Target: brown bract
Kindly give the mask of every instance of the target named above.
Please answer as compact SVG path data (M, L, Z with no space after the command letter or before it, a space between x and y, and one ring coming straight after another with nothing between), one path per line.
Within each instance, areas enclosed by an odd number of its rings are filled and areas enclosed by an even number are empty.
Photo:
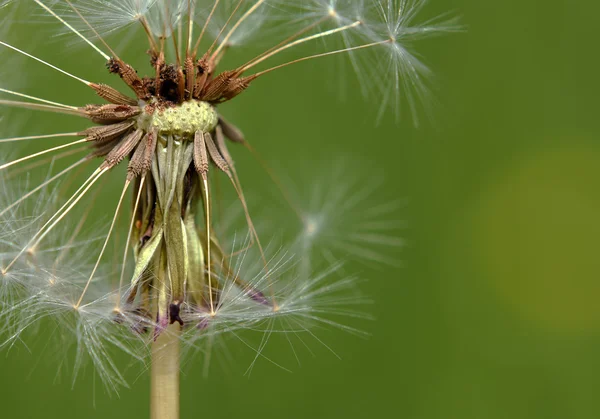
M123 80L134 92L138 100L145 101L155 100L156 102L175 105L180 104L185 100L194 99L214 104L222 103L235 97L246 89L256 76L243 77L240 70L231 70L215 75L215 61L207 54L194 62L193 57L187 57L183 65L166 63L162 52L158 53L150 51L151 58L150 62L155 71L155 76L140 78L133 68L118 58L111 58L107 64L109 71L120 76ZM117 92L105 85L98 85L95 89L100 96L116 104L132 104L131 99Z
M111 58L106 65L110 73L117 74L134 93L136 98L129 97L109 85L90 83L97 95L111 103L102 105L91 104L81 108L82 114L98 125L79 132L94 144L93 156L105 157L104 167L110 168L121 162L124 158L129 157L128 176L137 177L150 170L152 159L159 132L139 126L139 116L143 113L148 116L177 106L188 100L194 100L208 103L213 106L231 100L245 90L257 76L242 77L240 70L231 70L215 75L215 62L208 53L196 60L191 57L186 58L183 66L166 63L162 52L148 51L151 57L150 62L155 71L155 75L140 78L135 70L119 58ZM222 171L227 172L232 163L230 155L226 148L224 137L236 143L244 143L244 137L240 130L219 116L217 128L210 132L197 132L192 139L195 143L194 166L200 175L205 177L211 162Z

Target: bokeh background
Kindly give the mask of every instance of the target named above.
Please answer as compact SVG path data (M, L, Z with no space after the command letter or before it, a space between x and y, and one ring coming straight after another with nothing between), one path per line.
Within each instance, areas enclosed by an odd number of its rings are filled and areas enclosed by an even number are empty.
M371 334L366 340L338 330L319 334L341 359L312 339L309 350L299 347L301 366L291 364L292 374L260 359L249 377L243 375L254 354L238 342L231 342L232 362L213 368L206 379L200 360L185 363L182 387L182 417L339 418L388 417L414 419L542 419L588 419L600 417L600 141L597 27L600 3L589 1L529 1L432 0L424 13L429 16L452 9L461 15L467 31L420 43L418 50L436 72L440 106L432 108L436 122L414 127L408 114L399 123L391 112L376 124L378 104L363 99L348 67L336 73L327 59L288 69L262 81L224 109L266 159L298 183L311 182L317 166L343 156L358 162L357 171L368 180L371 167L385 175L385 186L374 193L374 202L405 201L395 217L407 226L399 233L407 245L391 252L399 267L348 264L344 268L369 279L359 286L374 302L368 309L376 320L356 324ZM16 346L0 355L0 418L148 418L148 375L133 368L127 375L132 386L109 398L91 369L84 371L73 386L69 375L59 374L52 348ZM109 81L100 63L87 48L52 35L51 24L33 14L20 16L11 29L11 39L85 77ZM2 84L35 85L37 95L76 104L94 99L83 87L28 61L14 61L3 51ZM272 196L272 188L259 164L241 148L233 151L246 188L255 196ZM30 121L39 132L48 132L61 117L42 115ZM275 341L268 351L290 361L288 343ZM348 79L341 95L331 77ZM46 42L27 42L38 33ZM105 215L113 209L98 207L95 211ZM21 124L20 120L3 119L3 124Z

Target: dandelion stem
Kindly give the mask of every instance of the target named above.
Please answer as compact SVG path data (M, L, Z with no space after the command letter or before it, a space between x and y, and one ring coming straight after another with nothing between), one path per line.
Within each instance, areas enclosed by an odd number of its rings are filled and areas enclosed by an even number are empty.
M151 388L151 419L179 419L179 402L180 348L179 344L180 326L177 324L173 324L163 331L152 344Z

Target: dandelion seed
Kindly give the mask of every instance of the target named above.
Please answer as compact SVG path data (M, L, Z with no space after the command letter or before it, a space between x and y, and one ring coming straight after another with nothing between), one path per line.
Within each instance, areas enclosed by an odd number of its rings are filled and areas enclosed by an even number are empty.
M388 202L383 202L376 197L382 189L385 179L382 173L361 161L338 157L323 164L313 162L312 179L304 177L302 184L296 184L292 178L279 186L287 191L287 204L292 206L300 224L296 239L292 246L295 254L302 255L301 261L308 270L324 265L333 267L339 260L357 261L374 266L394 266L400 264L398 253L405 243L401 237L404 223L400 218L399 212L404 204L400 197ZM277 213L270 216L276 219ZM345 270L340 266L340 273Z
M130 93L124 94L116 86L93 82L95 74L84 77L62 68L54 57L38 58L19 41L0 40L2 49L60 74L66 81L75 80L97 95L97 103L70 105L55 99L25 93L12 86L1 87L0 105L26 113L51 112L88 122L88 128L72 132L57 126L57 132L4 136L0 143L45 144L40 151L0 163L0 174L7 176L74 153L78 160L65 168L49 170L42 181L7 200L0 212L3 221L0 239L0 314L6 345L12 345L45 318L52 318L73 335L77 349L76 372L87 356L111 392L126 383L110 357L108 347L118 348L137 358L151 357L152 417L164 419L179 417L178 389L181 341L194 348L228 335L253 348L256 356L247 373L264 354L265 345L274 333L287 334L287 340L313 338L326 345L309 326L327 326L353 333L361 332L327 316L363 316L348 308L365 302L353 294L344 296L354 279L325 282L340 267L339 257L329 253L330 268L316 277L303 261L294 266L286 252L270 257L255 224L229 147L238 145L253 150L239 129L223 117L221 108L271 73L302 62L337 55L348 55L360 75L384 82L384 103L410 86L417 92L408 98L424 98L423 77L429 73L402 42L453 30L452 24L412 24L425 1L334 1L284 2L269 0L200 2L193 0L34 0L19 3L38 10L84 44L100 69L105 66ZM220 229L213 183L220 174L237 195L248 235L242 246L225 253L224 244L232 243L231 232ZM120 194L109 217L110 226L92 240L83 240L93 202L119 165L126 165L125 175L119 181ZM128 27L139 27L149 44L127 48L127 55L149 53L149 76L141 76L107 40L106 36ZM367 224L368 230L360 223L344 237L325 242L324 249L340 248L351 254L366 244L394 244L386 235L388 224ZM260 54L232 68L221 69L223 58L237 45L268 33L269 46ZM335 223L306 214L301 241L311 246ZM27 217L16 217L40 193L57 189L59 180L66 180L47 208L33 208ZM343 191L327 198L322 216L330 217L330 206L341 203L349 210L355 202ZM259 330L264 334L256 347L249 344L236 331ZM119 263L107 263L107 256L120 230L126 241L118 243ZM125 214L124 203L129 193L133 198L131 215ZM362 55L379 57L362 68ZM0 2L2 11L16 7L16 2ZM128 248L133 254L133 266L127 265ZM316 48L308 56L300 46ZM384 71L384 77L374 78L375 71Z

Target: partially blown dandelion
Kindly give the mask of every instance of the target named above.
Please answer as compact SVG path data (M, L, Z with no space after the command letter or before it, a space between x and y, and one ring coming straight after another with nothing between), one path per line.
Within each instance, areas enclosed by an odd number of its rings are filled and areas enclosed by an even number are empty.
M375 82L383 103L395 101L402 90L411 107L426 95L424 80L429 70L409 51L407 43L421 37L457 29L451 21L412 24L426 0L293 1L271 0L24 0L1 2L2 11L21 6L37 10L59 21L65 30L81 39L98 54L102 63L130 89L129 96L106 84L91 82L2 39L1 46L74 79L92 89L103 103L73 106L21 93L2 85L0 92L17 98L0 100L0 105L33 112L46 111L87 119L91 125L85 130L5 138L0 144L70 137L74 139L0 165L0 171L8 176L34 167L75 153L83 156L63 170L50 173L36 185L0 206L1 279L0 310L9 345L42 317L55 316L78 338L80 351L87 351L104 380L112 386L124 380L106 352L108 346L116 346L139 358L143 356L130 345L152 343L152 415L159 419L178 417L179 342L193 335L189 342L266 323L270 329L278 318L293 331L304 330L313 322L352 329L322 316L327 313L349 314L337 305L359 303L355 296L335 299L333 295L348 288L348 279L329 286L323 282L324 275L310 280L302 268L292 286L280 278L293 274L294 268L282 269L287 257L269 258L253 222L229 148L232 143L251 148L239 129L221 115L220 106L236 97L270 73L296 63L346 53L361 78ZM239 197L248 230L248 240L227 253L223 246L232 239L217 236L214 224L211 180L217 171L224 174ZM89 211L77 212L85 200L92 200L109 172L124 161L128 168L108 231L97 240L78 240ZM146 33L152 75L143 77L104 41L109 34L137 24ZM65 178L72 179L97 161L97 168L52 210L50 201L27 217L21 217L27 202ZM276 42L262 53L232 69L219 69L223 56L237 45L265 33ZM132 214L123 233L127 239L119 263L101 263L118 229L118 218L129 190L132 196ZM95 258L69 273L62 265L68 253L97 248ZM284 53L309 42L324 50L288 61L276 61ZM247 269L245 261L255 251L261 264L258 270ZM111 290L95 285L106 282L109 276L118 276L118 285ZM133 250L134 272L128 274L127 264L128 246ZM51 196L64 196L68 186ZM87 260L88 250L76 260ZM358 235L351 240L376 236ZM133 47L138 54L147 48Z

